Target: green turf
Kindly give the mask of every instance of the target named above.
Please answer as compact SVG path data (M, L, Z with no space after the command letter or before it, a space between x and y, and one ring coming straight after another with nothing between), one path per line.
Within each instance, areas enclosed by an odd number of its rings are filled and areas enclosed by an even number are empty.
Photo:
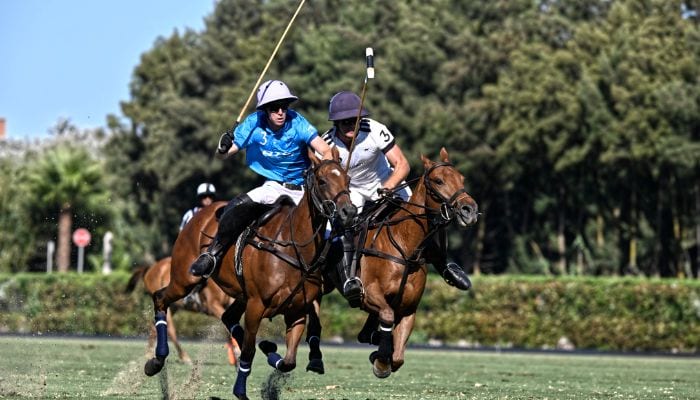
M272 377L279 382L279 399L660 399L691 399L700 396L699 370L700 358L678 357L661 357L503 353L465 351L457 352L417 349L408 349L405 367L388 378L380 380L374 377L367 359L371 348L348 348L326 347L324 351L326 375L318 375L305 371L308 350L304 344L299 353L297 370L285 375L275 374L258 351L248 386L250 398L262 398L261 389L266 381ZM210 397L232 398L231 390L236 371L227 363L223 343L185 342L185 346L194 360L193 366L177 362L174 348L163 372L155 377L146 377L143 373L145 341L9 337L0 337L0 399L32 398L141 399L206 399Z

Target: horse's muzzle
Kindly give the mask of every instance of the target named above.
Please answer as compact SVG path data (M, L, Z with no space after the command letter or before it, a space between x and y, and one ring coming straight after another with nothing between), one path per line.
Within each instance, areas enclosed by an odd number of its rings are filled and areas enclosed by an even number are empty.
M352 204L353 203L348 202L339 207L337 211L337 215L343 227L347 228L351 226L354 222L357 215L357 207Z
M458 222L461 227L466 227L474 224L477 222L479 213L477 203L472 201L471 203L465 204L461 204L457 209L457 218Z

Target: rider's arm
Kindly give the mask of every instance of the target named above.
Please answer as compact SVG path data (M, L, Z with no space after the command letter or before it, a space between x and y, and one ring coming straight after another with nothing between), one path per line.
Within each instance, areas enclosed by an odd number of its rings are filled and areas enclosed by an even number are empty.
M383 187L389 189L393 189L398 185L405 180L409 173L410 167L408 162L398 145L393 145L390 150L385 153L388 161L393 169L392 173L387 180L383 183Z
M321 155L322 159L326 159L329 160L333 158L330 146L319 136L316 136L310 143L311 147L316 153Z

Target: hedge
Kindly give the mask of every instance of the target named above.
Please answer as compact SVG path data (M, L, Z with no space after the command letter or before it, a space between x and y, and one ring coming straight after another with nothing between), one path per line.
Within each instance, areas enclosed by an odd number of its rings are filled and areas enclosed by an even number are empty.
M558 278L503 275L475 277L473 289L466 293L447 286L441 279L431 276L421 303L411 339L411 343L426 343L430 340L446 344L466 346L490 346L526 348L554 348L563 336L578 349L634 351L697 352L700 345L700 282L693 280L670 280L635 278ZM119 272L111 275L89 274L26 274L0 275L0 333L62 334L130 336L144 336L151 325L153 315L152 302L139 287L134 293L123 293L130 275ZM358 309L350 309L340 295L333 293L324 298L322 308L323 338L328 339L333 337L352 341L367 315ZM179 312L175 318L179 335L185 337L224 336L226 331L218 320L198 314ZM284 331L281 318L275 318L271 324L266 324L258 336L279 339Z

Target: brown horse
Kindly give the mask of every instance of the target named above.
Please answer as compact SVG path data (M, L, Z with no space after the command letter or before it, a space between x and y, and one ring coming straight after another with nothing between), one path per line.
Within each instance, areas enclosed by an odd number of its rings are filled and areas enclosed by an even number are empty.
M262 319L281 314L285 318L287 351L284 358L277 354L274 344L267 342L260 348L267 354L268 362L280 371L291 371L296 365L296 352L303 331L308 310L319 290L321 279L320 265L324 264L329 245L324 235L328 219L338 218L345 224L351 223L357 213L349 198L349 178L338 161L338 152L333 151L334 159L321 161L312 152L308 153L313 165L306 174L304 195L297 207L285 206L269 218L262 217L263 222L253 231L249 230L239 237L239 242L226 251L220 268L210 276L235 301L222 316L222 320L241 347L237 379L233 389L234 396L246 399L246 382L255 353L255 340ZM166 311L169 305L183 297L193 289L202 279L189 273L189 266L209 243L216 230L216 211L222 204L216 203L199 211L179 235L173 248L170 284L153 295L157 336L155 356L145 364L145 373L150 376L161 371L168 353ZM245 330L237 323L245 312Z
M203 313L220 319L226 309L233 303L233 299L222 291L213 281L207 280L205 285L191 296L171 304L166 315L168 335L175 346L180 360L187 364L191 364L191 358L181 346L178 340L175 326L172 316L175 312L182 310L199 313ZM137 268L133 273L126 287L126 293L133 292L139 281L143 281L145 291L151 295L168 284L170 280L171 257L167 257L157 261L154 265ZM235 352L239 349L235 339L231 338L231 342L227 344L229 363L235 364ZM151 326L148 342L148 350L153 351L156 335L155 327Z
M370 222L366 231L361 232L359 240L365 245L359 248L358 274L364 285L364 293L361 308L370 314L358 337L358 341L380 346L370 356L375 376L384 379L403 365L406 345L414 325L417 308L425 287L427 271L426 262L431 259L429 243L446 228L449 223L456 220L461 229L476 223L478 216L478 205L464 189L464 178L449 161L448 152L442 147L440 154L442 162L433 162L425 156L421 156L425 170L410 199L406 203L399 199L389 199L401 208L388 219ZM319 344L321 329L317 315L311 311L307 340L311 349L308 369L323 374L323 366Z

